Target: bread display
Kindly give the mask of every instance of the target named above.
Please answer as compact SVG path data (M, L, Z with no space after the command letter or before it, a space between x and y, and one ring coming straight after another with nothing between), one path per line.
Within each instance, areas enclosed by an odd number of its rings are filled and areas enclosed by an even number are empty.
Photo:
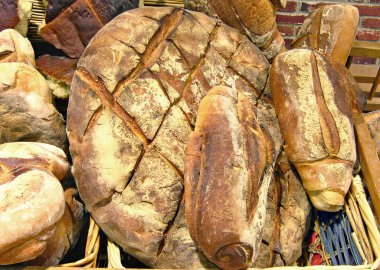
M68 173L69 165L62 150L56 147L47 144L23 142L9 143L0 145L0 166L1 170L0 179L0 208L2 212L0 216L0 226L2 234L0 241L0 265L11 264L27 261L33 259L42 263L57 264L67 250L66 247L51 242L57 241L75 241L70 234L74 229L69 227L80 222L77 214L75 218L69 213L64 211L71 211L69 206L66 206L64 192L60 182ZM61 237L57 238L57 233L65 237ZM68 192L68 200L70 195Z
M275 6L281 6L286 5L286 1L279 1L273 0L277 4L275 5L269 0L260 1L254 0L247 1L237 0L185 0L184 3L186 8L204 12L210 16L219 17L223 22L232 27L239 30L242 34L247 35L252 42L260 49L269 60L273 59L279 53L285 50L285 46L283 38L277 28L275 12Z
M116 16L125 11L138 7L138 0L108 0L104 1L98 0L69 0L61 1L55 0L48 3L46 14L46 25L42 27L40 33L42 38L53 45L57 48L63 50L70 58L79 58L92 37L107 23Z
M374 111L363 115L365 116L364 117L364 119L368 126L369 131L372 138L375 144L376 149L379 157L380 159L380 111Z
M270 181L270 177L264 177L264 170L267 164L273 163L271 152L267 153L267 149L274 149L272 145L266 147L267 143L272 143L271 139L266 139L254 112L254 107L245 95L235 89L221 86L214 88L203 98L198 110L198 115L194 131L191 133L187 147L185 161L185 191L186 217L191 237L211 262L223 269L247 269L258 256L258 248L261 241L261 234L265 219L266 201Z
M68 112L68 133L73 164L73 172L81 197L97 223L113 241L122 246L124 250L150 266L155 266L167 244L167 237L176 220L183 195L183 180L185 149L190 133L195 122L200 101L212 87L222 84L238 87L254 102L263 90L267 79L269 64L258 49L236 30L221 24L205 15L174 8L141 8L124 13L105 26L92 40L80 60L72 82Z
M49 88L54 96L58 98L64 99L68 99L69 95L71 81L75 71L78 60L65 57L54 56L48 55L44 55L39 57L36 62L37 68L45 77L47 81Z
M290 160L295 166L301 177L304 186L315 208L326 211L336 211L342 208L345 195L350 186L352 178L352 170L356 157L355 141L352 123L352 111L350 101L344 89L344 81L328 59L322 53L308 49L297 49L279 55L272 65L270 73L270 86L272 91L276 113L279 119L282 134L286 143L285 150Z
M293 48L306 47L318 50L324 53L340 64L345 65L355 39L359 20L359 13L357 8L351 5L345 4L336 4L332 5L325 5L318 8L311 12L305 20L297 35L297 36L292 45Z
M28 29L29 21L31 17L32 13L32 2L28 0L2 0L0 3L0 31L3 31L5 29L14 29L18 31L22 36L26 36Z
M13 62L18 62L30 65L35 67L35 60L34 51L32 46L28 39L21 36L16 30L11 29L7 29L0 32L0 63Z

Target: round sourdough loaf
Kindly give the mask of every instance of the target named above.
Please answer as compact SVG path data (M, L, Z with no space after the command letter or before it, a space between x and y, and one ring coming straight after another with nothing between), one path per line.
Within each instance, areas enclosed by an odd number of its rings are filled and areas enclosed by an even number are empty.
M20 33L15 30L11 29L6 29L0 32L0 63L7 62L19 62L34 66L36 65L35 60L35 56L33 48L29 40L23 37Z
M143 8L129 11L117 17L96 34L80 59L72 84L68 112L68 133L73 161L73 172L81 196L97 223L107 235L127 252L153 267L172 268L215 267L199 252L189 234L184 216L183 183L185 148L194 126L200 101L211 88L220 85L230 86L243 92L253 104L270 109L258 113L259 122L265 124L274 141L273 154L275 158L281 151L282 141L273 107L269 99L261 97L267 81L269 65L263 54L244 36L237 31L203 14L168 7L164 8Z

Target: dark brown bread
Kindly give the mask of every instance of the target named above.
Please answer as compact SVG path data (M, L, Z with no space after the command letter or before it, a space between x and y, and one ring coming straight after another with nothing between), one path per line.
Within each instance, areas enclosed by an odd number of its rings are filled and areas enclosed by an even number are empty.
M247 35L250 39L264 54L267 58L271 60L279 53L285 50L284 40L278 30L276 24L275 7L270 0L259 1L255 0L207 0L185 0L185 7L191 9L204 12L211 16L218 16L223 22L232 27L239 30L242 34ZM274 1L281 5L285 4L286 1Z
M47 24L41 30L41 37L47 41L53 44L56 48L61 49L69 56L73 58L79 58L83 52L88 43L95 34L99 30L114 17L127 10L138 7L138 0L109 0L105 1L93 0L67 0L63 1L50 1L47 10Z
M0 3L0 31L3 31L4 29L13 28L19 23L20 19L18 13L17 0L2 0Z
M214 88L203 98L198 111L198 115L194 131L191 133L186 152L185 165L185 189L186 217L191 236L209 260L224 269L247 269L258 256L258 248L261 241L261 234L265 218L266 201L270 178L266 177L262 184L267 158L265 136L262 131L256 117L252 103L241 93L235 89L220 86ZM268 148L273 149L274 145Z
M183 180L185 147L195 122L200 101L212 87L222 84L240 89L253 103L260 96L266 83L269 66L268 62L259 50L244 36L235 30L199 13L167 7L163 8L142 8L123 13L108 24L93 38L80 60L72 82L68 113L68 131L73 162L73 172L82 198L97 223L107 235L131 254L150 266L171 267L179 264L186 265L187 261L179 262L167 248L180 238L187 239L188 231L180 230L174 231L183 195ZM173 233L175 238L167 237Z
M336 4L332 5L324 5L313 11L308 15L298 33L296 38L293 43L292 48L306 47L323 52L338 63L345 65L355 39L359 18L359 13L357 8L351 5L345 4Z
M37 59L36 63L37 67L36 67L45 77L53 95L58 98L65 99L69 98L69 90L72 79L77 65L78 59L72 59L65 57L54 56L48 55L43 55Z
M337 211L343 206L345 195L351 183L352 177L352 170L356 157L355 142L352 124L352 110L350 101L344 88L350 86L344 85L345 81L340 73L322 53L308 49L297 49L279 55L273 63L270 74L270 83L277 115L279 119L282 134L286 143L285 150L289 158L296 167L301 177L305 188L314 206L318 209L328 211Z

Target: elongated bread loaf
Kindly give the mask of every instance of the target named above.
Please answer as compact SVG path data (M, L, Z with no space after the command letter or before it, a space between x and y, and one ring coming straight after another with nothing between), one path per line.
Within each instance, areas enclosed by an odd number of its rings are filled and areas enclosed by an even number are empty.
M322 51L332 58L335 61L344 65L345 65L353 44L355 38L359 20L359 13L357 8L351 5L343 4L335 4L333 5L327 5L320 7L309 14L298 33L297 36L292 45L293 48L306 47Z
M267 161L266 148L266 140L254 113L253 106L245 95L235 89L220 86L212 89L201 102L195 127L191 135L187 146L185 162L185 192L186 216L190 233L194 241L201 249L208 259L223 269L247 269L252 263L258 254L258 248L261 241L261 234L265 218L266 208L266 201L269 184L267 177L262 184L264 169Z
M308 49L296 49L279 55L273 63L270 74L270 85L274 99L274 103L283 136L286 143L285 150L289 158L295 165L301 177L305 188L314 206L319 210L336 211L343 207L345 195L351 183L353 166L356 159L355 142L352 124L352 113L351 104L344 88L350 86L344 85L340 72L333 67L328 59L322 53Z

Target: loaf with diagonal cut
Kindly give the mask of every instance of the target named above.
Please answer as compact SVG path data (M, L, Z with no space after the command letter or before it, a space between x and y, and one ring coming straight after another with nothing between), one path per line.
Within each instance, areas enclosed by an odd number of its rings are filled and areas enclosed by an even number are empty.
M354 91L345 89L353 86L347 84L340 73L323 53L307 49L296 49L280 55L276 58L271 68L270 77L270 87L272 91L276 112L279 119L282 134L286 143L285 150L290 160L296 167L302 179L303 184L314 206L319 210L336 211L343 207L345 195L350 186L352 178L352 171L356 158L355 140L352 122L352 113L351 102L347 94Z
M180 257L183 261L176 260L173 253L167 252L167 245L172 245L174 240L168 237L175 226L183 196L183 180L185 148L197 117L199 103L211 88L222 85L238 88L254 103L262 93L267 80L269 64L263 54L244 36L237 31L203 14L170 7L160 8L141 8L126 12L114 19L95 35L80 59L72 82L68 112L68 133L73 161L73 172L81 196L96 222L108 236L126 251L149 266L171 267L176 264L185 265L190 258ZM186 239L187 231L177 231Z
M359 14L358 9L354 6L346 4L335 4L333 5L324 5L312 11L305 20L297 35L292 45L293 48L305 47L321 51L340 64L345 65L355 39L359 20Z
M201 11L211 16L219 18L228 25L239 30L242 34L247 35L252 42L260 49L269 60L273 59L279 53L285 50L285 46L283 38L277 28L276 21L276 7L284 7L286 4L286 0L263 0L261 1L255 0L184 0L185 7L192 10Z
M58 264L60 259L65 255L70 246L75 244L83 218L81 204L73 201L72 195L75 191L68 189L64 192L60 180L64 179L69 173L69 166L64 153L61 149L47 144L26 142L0 144L0 224L2 235L0 239L0 265L13 264L33 260L32 265L53 265Z
M199 108L195 128L191 134L187 146L185 162L185 191L186 217L190 233L194 241L200 248L208 259L223 269L248 269L258 255L258 250L265 218L266 201L270 181L270 177L264 177L264 170L268 162L273 163L267 152L265 135L261 129L256 117L253 104L247 99L245 95L233 88L219 86L214 88L203 98ZM271 145L269 149L275 148Z

